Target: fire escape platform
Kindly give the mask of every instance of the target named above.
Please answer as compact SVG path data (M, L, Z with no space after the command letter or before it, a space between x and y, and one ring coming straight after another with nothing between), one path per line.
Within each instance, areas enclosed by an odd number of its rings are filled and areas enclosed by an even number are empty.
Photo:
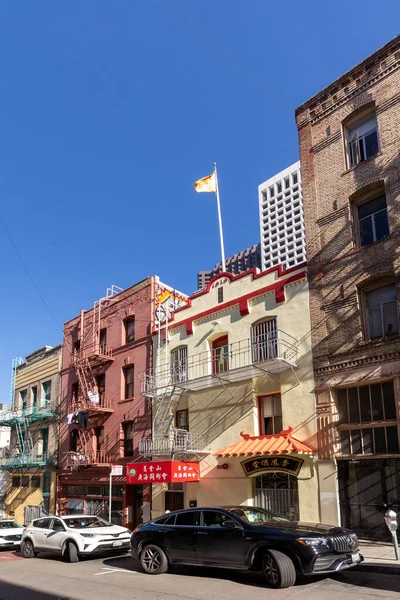
M25 422L29 424L36 421L54 419L58 417L58 410L50 405L48 406L37 407L31 406L25 409L21 409L5 412L7 413L0 414L0 426L7 426L11 427L17 423L23 423Z
M8 457L0 457L0 469L28 468L31 467L43 467L52 465L56 465L57 461L57 457L55 455L47 454L42 454L40 455L32 453L26 453Z

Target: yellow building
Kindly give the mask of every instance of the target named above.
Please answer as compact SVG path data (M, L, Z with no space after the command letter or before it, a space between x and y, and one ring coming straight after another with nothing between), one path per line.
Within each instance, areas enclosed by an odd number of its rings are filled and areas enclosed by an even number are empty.
M214 277L205 289L191 296L188 305L171 312L164 311L160 325L154 333L153 371L142 376L142 391L153 403L153 439L142 440L140 447L142 455L155 461L170 459L199 462L200 480L186 483L182 466L182 483L157 483L153 485L152 508L153 517L173 509L206 505L240 504L262 506L278 513L308 521L319 521L318 481L315 466L316 442L316 427L309 312L309 296L306 267L302 265L283 272L280 266L261 273L254 269L236 276L226 273Z
M56 509L55 503L56 493L56 469L58 454L58 420L60 397L61 346L53 348L45 347L31 354L13 368L13 404L11 412L0 414L0 425L9 425L11 430L8 456L0 458L0 468L8 470L8 477L5 504L6 516L15 518L17 522L26 523L38 516L54 513Z

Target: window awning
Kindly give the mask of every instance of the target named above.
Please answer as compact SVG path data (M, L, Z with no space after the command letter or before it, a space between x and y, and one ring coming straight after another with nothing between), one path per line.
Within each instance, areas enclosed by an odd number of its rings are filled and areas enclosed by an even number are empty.
M293 428L289 427L288 429L282 430L279 434L275 434L256 436L251 436L243 432L240 433L242 440L231 445L217 452L213 453L214 456L219 457L252 456L275 454L289 454L294 453L311 455L316 453L316 449L292 436Z

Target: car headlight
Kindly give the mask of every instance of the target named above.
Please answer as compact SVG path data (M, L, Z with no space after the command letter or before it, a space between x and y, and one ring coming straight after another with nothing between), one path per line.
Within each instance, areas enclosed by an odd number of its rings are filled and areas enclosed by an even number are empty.
M81 536L87 538L93 538L97 537L97 534L87 533L80 533Z
M298 538L298 542L304 546L322 549L327 548L325 549L330 549L332 548L331 543L329 538L309 538L303 537L305 538Z

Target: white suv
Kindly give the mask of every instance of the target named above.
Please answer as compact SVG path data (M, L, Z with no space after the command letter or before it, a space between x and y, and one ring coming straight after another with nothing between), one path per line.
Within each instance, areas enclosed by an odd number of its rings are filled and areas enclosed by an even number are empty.
M96 516L84 515L71 515L69 516L51 516L34 520L31 524L24 529L21 542L21 550L25 558L31 558L40 552L58 553L69 559L69 562L77 562L80 557L93 555L97 553L123 553L130 550L130 530L114 525Z
M19 524L13 519L2 519L0 522L0 549L5 548L14 548L21 545L20 544L23 531L23 526Z

